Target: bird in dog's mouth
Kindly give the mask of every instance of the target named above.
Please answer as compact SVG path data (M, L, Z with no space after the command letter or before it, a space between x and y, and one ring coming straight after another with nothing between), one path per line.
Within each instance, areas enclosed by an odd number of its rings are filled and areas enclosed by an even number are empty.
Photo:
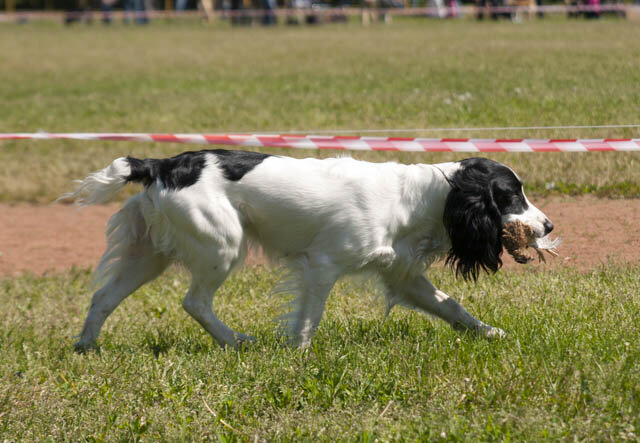
M555 257L559 256L556 249L561 245L562 241L559 237L552 239L549 234L538 238L531 227L521 221L517 220L503 224L501 240L504 247L507 251L518 263L525 264L534 260L527 249L532 248L536 251L539 260L545 262L544 251Z

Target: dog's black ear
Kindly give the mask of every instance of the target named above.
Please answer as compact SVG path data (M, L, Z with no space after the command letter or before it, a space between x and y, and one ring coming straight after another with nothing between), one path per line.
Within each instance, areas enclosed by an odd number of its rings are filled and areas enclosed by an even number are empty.
M479 273L483 271L495 273L502 267L501 218L500 212L494 201L491 188L491 184L485 175L481 176L473 173L456 176L450 183L452 188L446 199L443 222L451 242L451 248L446 259L446 263L456 270L456 275L461 275L465 279L477 280Z

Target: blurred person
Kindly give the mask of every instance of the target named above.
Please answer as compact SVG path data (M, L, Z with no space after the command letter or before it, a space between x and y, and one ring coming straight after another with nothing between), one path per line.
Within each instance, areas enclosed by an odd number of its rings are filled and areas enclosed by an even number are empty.
M264 14L262 18L262 25L268 26L277 24L277 17L275 13L274 13L277 8L276 0L265 0L263 5L264 9Z
M478 20L483 20L485 12L492 20L497 20L501 18L509 19L514 20L514 15L512 11L505 8L505 0L475 0L477 11L476 16Z
M243 0L231 0L231 21L232 25L251 25L251 17L242 12L244 8Z
M200 11L204 11L206 17L209 22L213 22L215 20L214 5L214 0L198 0L198 8ZM186 4L187 1L188 0L184 0ZM223 3L223 9L224 7L224 1Z
M285 0L285 7L293 11L288 14L286 18L286 25L297 25L305 23L305 15L304 11L311 8L311 4L310 0Z
M130 22L130 17L133 17L133 21L137 24L148 24L148 18L146 14L146 9L145 0L124 0L124 5L125 9L124 20L125 24Z
M588 19L599 19L600 17L601 12L600 5L600 0L587 0L587 4L590 8L586 11L585 16Z
M429 0L429 7L433 12L428 13L432 17L440 18L444 18L447 14L447 11L445 7L444 2L443 0Z
M102 18L101 20L103 24L109 24L112 22L111 15L112 9L117 0L101 0L100 3L100 9L102 13Z
M83 22L87 24L91 24L93 20L92 14L89 3L89 0L78 0L76 4L70 9L66 13L64 17L64 25L70 25L76 22Z
M459 4L458 0L448 0L447 3L447 18L458 18L460 15L460 11Z
M477 20L483 20L485 13L492 18L495 19L497 18L494 13L491 13L490 10L491 6L495 6L495 0L475 0L476 10L477 8L476 15Z

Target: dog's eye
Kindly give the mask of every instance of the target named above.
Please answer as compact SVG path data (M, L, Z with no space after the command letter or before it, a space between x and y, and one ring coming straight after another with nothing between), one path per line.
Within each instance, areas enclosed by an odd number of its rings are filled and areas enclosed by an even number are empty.
M499 194L495 195L495 200L497 205L500 210L504 209L509 206L513 202L512 198L508 195L503 193L497 193Z
M500 212L504 214L509 213L517 214L523 212L525 203L524 197L521 193L511 191L513 190L502 189L499 187L494 188L494 200Z

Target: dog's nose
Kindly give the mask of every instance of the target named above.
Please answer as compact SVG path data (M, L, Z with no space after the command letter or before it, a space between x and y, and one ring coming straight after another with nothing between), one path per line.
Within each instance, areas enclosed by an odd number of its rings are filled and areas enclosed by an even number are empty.
M549 220L545 220L544 224L543 224L545 231L545 235L546 235L553 231L554 227L553 223Z

